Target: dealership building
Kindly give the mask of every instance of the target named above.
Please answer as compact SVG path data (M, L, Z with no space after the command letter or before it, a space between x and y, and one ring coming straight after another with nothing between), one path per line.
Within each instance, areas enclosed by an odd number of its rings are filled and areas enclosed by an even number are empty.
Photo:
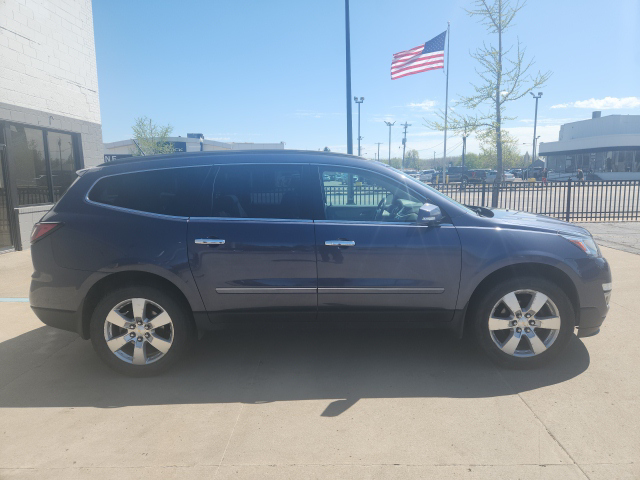
M601 112L595 111L590 119L565 124L561 126L558 141L540 143L539 155L546 158L546 168L551 171L549 178L562 178L576 175L580 168L585 174L586 178L596 180L625 180L640 179L640 115L617 115L601 116Z
M171 143L177 152L221 151L237 150L278 149L284 149L284 142L274 143L243 143L227 142L205 139L203 134L197 133L188 133L186 137L169 137L166 139L167 143ZM133 139L130 139L120 141L104 143L104 161L106 162L139 154L139 150Z
M0 251L28 248L31 228L65 191L74 179L76 170L103 162L103 149L91 0L49 0L45 2L34 0L5 0L0 7Z

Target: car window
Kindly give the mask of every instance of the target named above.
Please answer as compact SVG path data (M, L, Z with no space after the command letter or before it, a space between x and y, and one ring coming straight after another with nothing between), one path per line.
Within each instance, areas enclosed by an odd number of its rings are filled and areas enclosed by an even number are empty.
M89 200L99 203L144 212L167 215L189 217L193 212L193 200L210 168L206 166L162 169L113 175L102 178L93 186L88 196Z
M309 217L305 211L306 200L303 194L303 166L299 165L222 165L216 176L213 189L212 211L211 216L216 217L282 219L305 219Z
M419 208L425 201L414 194L409 192L405 185L396 182L386 177L362 170L343 169L332 167L321 167L320 172L325 218L329 220L358 221L406 221L411 222L416 220Z

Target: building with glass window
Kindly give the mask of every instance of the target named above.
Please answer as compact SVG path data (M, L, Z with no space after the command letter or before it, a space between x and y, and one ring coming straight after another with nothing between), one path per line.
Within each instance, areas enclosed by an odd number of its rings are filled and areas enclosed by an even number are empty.
M600 180L609 180L640 179L640 115L611 115L602 117L600 112L594 112L591 119L561 125L558 141L540 143L539 155L546 158L546 168L551 171L549 179L574 177L580 168L587 179Z
M188 133L186 137L168 137L167 142L172 144L176 152L220 151L221 150L245 150L284 149L284 142L274 143L247 143L225 142L206 139L203 134L197 133ZM131 156L137 154L138 149L135 143L132 139L129 139L120 141L104 143L104 161L107 162L114 160Z
M0 30L0 250L28 248L32 226L45 214L74 180L76 170L103 162L103 150L91 0L49 0L45 2L30 0L23 1L7 0L1 6L2 26Z

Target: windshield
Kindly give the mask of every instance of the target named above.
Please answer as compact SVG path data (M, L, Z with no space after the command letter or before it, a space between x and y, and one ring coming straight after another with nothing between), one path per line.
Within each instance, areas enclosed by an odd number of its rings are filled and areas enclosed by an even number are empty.
M423 187L425 187L429 190L429 194L435 196L452 203L462 208L468 212L471 213L477 214L477 212L467 206L460 203L448 196L430 186L423 182L407 174L407 173L388 165L381 162L376 162L381 165L392 170L401 175L406 179L408 184L414 183L418 184Z

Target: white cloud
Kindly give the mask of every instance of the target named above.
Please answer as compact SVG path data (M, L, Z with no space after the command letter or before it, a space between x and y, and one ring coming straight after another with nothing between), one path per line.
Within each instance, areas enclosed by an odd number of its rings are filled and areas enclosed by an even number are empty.
M583 108L600 110L615 109L627 109L640 108L640 97L626 97L622 98L612 97L606 97L601 99L597 99L593 98L586 100L564 103L551 106L552 109L561 108Z
M408 107L421 109L425 111L429 111L433 109L437 104L437 102L432 100L425 100L425 101L418 103L411 103L407 105Z
M369 121L378 122L388 121L391 122L396 121L396 116L392 114L385 114L383 115L379 114L375 114L369 117Z

